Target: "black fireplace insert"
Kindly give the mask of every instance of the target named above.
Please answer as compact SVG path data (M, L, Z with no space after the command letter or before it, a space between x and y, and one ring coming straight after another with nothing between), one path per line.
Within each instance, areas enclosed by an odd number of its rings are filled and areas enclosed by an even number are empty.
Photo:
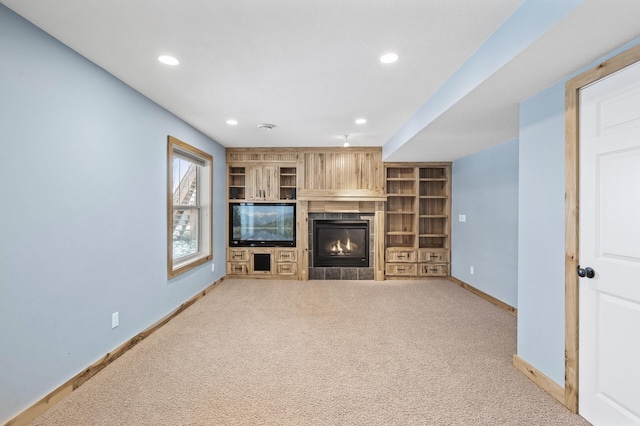
M313 252L313 267L369 267L369 221L365 220L361 221L345 220L315 220L313 223L313 239L314 243Z

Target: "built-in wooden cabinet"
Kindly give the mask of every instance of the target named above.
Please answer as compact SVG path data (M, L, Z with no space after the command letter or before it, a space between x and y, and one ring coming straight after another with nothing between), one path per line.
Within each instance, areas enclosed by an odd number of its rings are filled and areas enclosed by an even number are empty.
M251 201L258 200L278 200L278 167L275 165L254 165L247 168L247 176L246 199Z
M268 150L264 151L255 149L228 149L227 154L228 182L228 199L235 201L266 201L295 200L297 195L298 181L298 152L294 149Z
M397 277L413 277L448 276L450 264L450 227L451 163L385 163L385 171L386 193L387 197L385 237L386 241L385 260L385 275L390 278Z
M260 203L279 202L294 203L298 194L299 162L297 149L262 150L258 149L227 149L227 164L228 202L233 203L243 202ZM274 277L297 279L299 275L299 247L227 247L227 274L233 277L276 278Z
M297 259L298 261L298 250L295 248L273 248L252 247L248 248L228 248L227 253L227 274L235 277L250 276L258 277L263 276L272 278L275 276L280 276L297 278L298 274Z
M253 247L231 246L227 248L227 275L238 277L274 277L307 279L308 275L307 211L338 212L359 212L363 203L376 206L375 233L376 242L374 259L377 279L440 277L450 276L450 262L451 163L382 163L380 148L334 149L291 148L275 149L248 148L244 149L227 149L227 168L228 202L268 203L278 201L297 204L296 230L297 236L296 247Z
M297 169L294 165L285 167L272 164L257 164L241 166L237 165L229 166L228 180L229 184L228 187L229 191L228 196L230 200L261 201L295 200L297 192Z

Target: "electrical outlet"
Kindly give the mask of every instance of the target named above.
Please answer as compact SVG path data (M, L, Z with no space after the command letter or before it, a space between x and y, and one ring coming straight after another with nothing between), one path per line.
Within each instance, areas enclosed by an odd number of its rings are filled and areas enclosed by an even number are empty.
M211 268L212 272L215 272L215 263L212 263Z
M119 314L118 312L114 312L112 315L112 329L117 327L119 324Z
M460 214L459 217L459 222L466 222L466 215L462 214Z
M474 266L470 266L470 274L472 274L473 276L474 272Z

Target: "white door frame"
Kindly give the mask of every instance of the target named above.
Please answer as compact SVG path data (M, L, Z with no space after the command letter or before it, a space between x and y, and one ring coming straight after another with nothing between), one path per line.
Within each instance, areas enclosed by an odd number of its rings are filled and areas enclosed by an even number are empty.
M597 81L634 63L640 61L640 45L637 45L605 61L593 68L568 81L565 87L565 373L564 404L574 413L578 413L578 367L579 343L578 339L579 331L579 292L578 277L576 272L579 262L579 117L579 92L581 88Z

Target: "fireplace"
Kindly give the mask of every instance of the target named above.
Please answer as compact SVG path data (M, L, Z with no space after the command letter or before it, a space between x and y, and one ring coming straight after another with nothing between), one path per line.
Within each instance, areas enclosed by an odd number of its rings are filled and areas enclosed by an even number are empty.
M312 280L375 280L374 270L376 245L375 240L375 229L374 213L370 212L308 212L308 277ZM316 222L367 222L369 234L368 239L368 245L369 249L368 254L368 267L356 266L333 265L329 266L321 266L317 265L316 248L318 245L315 240L316 228Z
M369 245L370 237L368 220L314 220L313 225L313 267L352 267L369 268Z

